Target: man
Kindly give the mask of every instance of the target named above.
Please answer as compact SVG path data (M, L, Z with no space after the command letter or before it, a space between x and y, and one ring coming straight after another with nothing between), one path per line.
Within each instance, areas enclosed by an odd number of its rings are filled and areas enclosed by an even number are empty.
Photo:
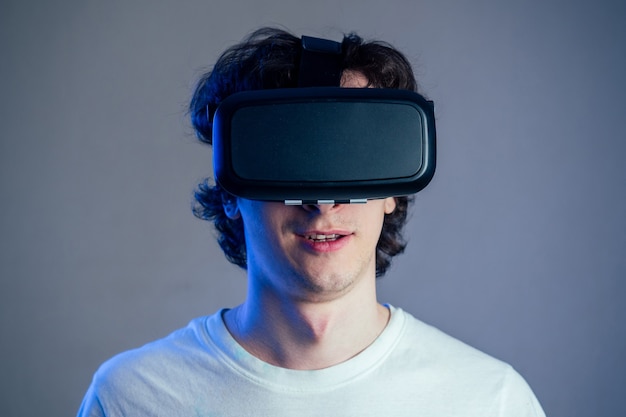
M82 416L295 416L356 416L379 415L408 416L544 416L543 411L526 383L510 366L479 352L421 322L400 309L377 302L375 280L388 269L392 257L405 250L401 232L406 220L409 197L390 197L368 200L366 204L308 203L295 205L237 197L206 181L197 189L195 215L214 221L223 250L230 261L248 271L248 294L243 304L196 320L168 337L112 358L99 369L78 413ZM214 67L199 83L190 106L193 124L200 139L211 144L213 118L219 103L237 91L297 87L302 40L282 30L261 29L223 54ZM409 62L398 52L384 43L364 43L356 34L343 38L341 60L341 86L348 88L385 88L417 90Z

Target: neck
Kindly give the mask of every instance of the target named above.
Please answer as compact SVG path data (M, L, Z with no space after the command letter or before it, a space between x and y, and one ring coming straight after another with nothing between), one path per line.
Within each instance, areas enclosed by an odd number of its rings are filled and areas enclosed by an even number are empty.
M375 282L371 279L371 285L361 289L356 289L336 299L328 301L308 301L277 298L270 292L252 288L243 304L227 312L225 316L226 325L233 336L245 349L258 358L276 366L293 369L322 369L345 361L356 355L372 343L384 329L389 319L389 310L376 302L375 293Z

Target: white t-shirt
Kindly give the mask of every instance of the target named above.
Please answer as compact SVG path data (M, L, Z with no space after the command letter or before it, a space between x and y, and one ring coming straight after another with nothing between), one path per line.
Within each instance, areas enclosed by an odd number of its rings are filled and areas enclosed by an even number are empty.
M296 416L300 417L357 416L485 417L496 416L518 417L545 416L533 393L521 376L508 365L470 347L413 317L400 309L390 307L392 313L388 325L375 342L362 352L346 362L321 370L292 370L270 365L251 355L236 342L225 327L222 317L223 310L211 316L198 318L185 327L160 340L121 354L104 363L96 373L79 412L78 416L212 416Z

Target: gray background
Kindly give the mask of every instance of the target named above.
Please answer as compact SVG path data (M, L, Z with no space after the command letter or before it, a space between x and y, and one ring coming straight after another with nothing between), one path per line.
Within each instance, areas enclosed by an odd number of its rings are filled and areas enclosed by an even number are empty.
M184 110L195 81L223 49L261 25L283 25L296 33L340 39L341 32L355 30L367 38L382 38L405 52L414 64L423 91L436 102L439 140L439 169L431 186L418 195L408 231L411 245L380 284L381 300L402 307L459 338L513 365L526 377L550 416L626 416L626 387L624 306L626 263L626 185L624 116L626 89L626 1L379 0L253 1L13 1L0 2L0 356L0 416L74 415L96 367L113 354L163 336L193 318L242 301L245 275L227 263L215 244L210 224L194 219L189 208L194 185L211 173L210 149L195 142Z

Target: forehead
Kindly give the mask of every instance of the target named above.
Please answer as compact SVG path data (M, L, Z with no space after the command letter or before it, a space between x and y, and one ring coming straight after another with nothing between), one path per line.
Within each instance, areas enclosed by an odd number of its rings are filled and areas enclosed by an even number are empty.
M350 88L365 88L369 86L369 81L361 72L349 70L343 72L340 83L341 87Z

